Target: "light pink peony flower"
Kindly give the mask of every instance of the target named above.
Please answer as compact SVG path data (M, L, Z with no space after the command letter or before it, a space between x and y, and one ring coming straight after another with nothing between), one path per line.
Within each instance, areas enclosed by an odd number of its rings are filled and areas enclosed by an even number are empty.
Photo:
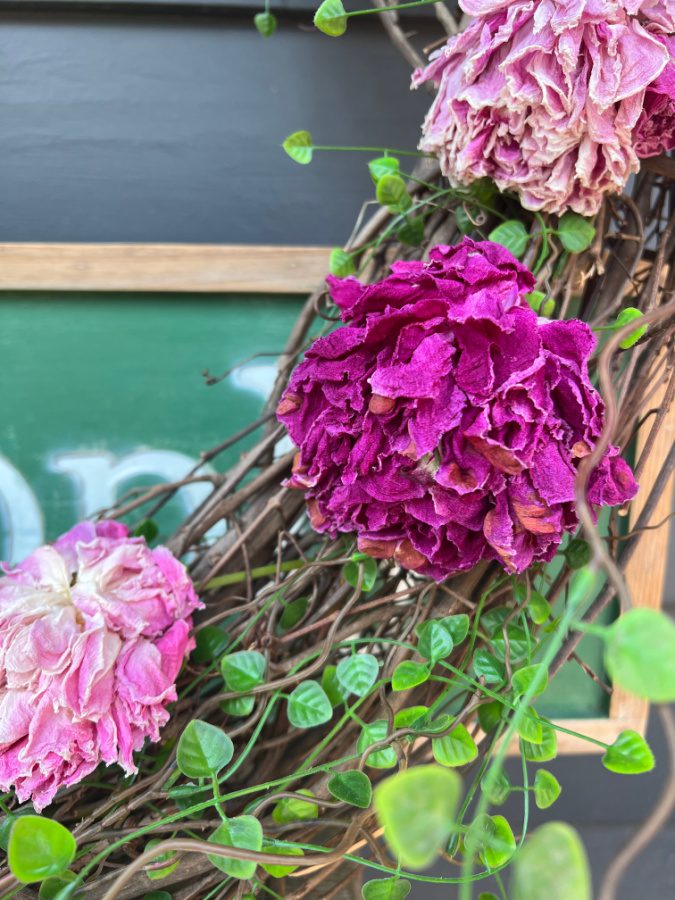
M192 612L201 605L184 568L165 547L149 549L143 538L130 538L126 526L115 522L85 523L76 526L50 546L42 546L0 580L0 790L14 788L20 802L31 798L38 811L50 803L59 788L77 783L102 763L119 763L129 774L138 771L132 756L148 738L155 742L169 715L165 706L176 698L175 681L185 655L194 646L189 634Z
M675 0L460 0L463 10L478 18L434 55L428 67L413 74L413 87L430 80L439 84L438 94L425 120L420 148L439 155L442 170L455 185L465 184L487 175L502 189L517 192L525 208L560 213L569 208L586 216L597 212L605 194L620 191L639 166L638 158L673 146L673 78L659 80L672 58L673 45L668 41L675 31ZM670 129L670 135L655 134L661 129Z

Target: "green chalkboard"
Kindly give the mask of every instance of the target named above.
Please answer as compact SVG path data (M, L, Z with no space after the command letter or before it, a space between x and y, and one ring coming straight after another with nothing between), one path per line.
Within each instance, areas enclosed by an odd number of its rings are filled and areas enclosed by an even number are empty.
M222 382L209 388L201 374L206 369L218 375L256 354L279 354L305 297L209 294L0 293L0 358L2 359L2 416L0 425L0 558L16 561L44 540L51 540L78 520L111 503L134 486L181 478L200 453L250 423L259 414L274 376L276 358L265 355L247 363ZM205 485L182 490L160 523L169 532L203 495ZM227 453L214 464L220 467L230 464L246 442Z
M214 446L252 421L259 414L274 377L275 365L304 298L299 296L66 293L0 293L0 351L2 362L2 415L0 427L0 558L17 561L45 540L51 540L75 522L108 505L134 486L181 479L204 449ZM538 705L541 712L564 717L594 717L607 715L607 695L572 662ZM161 514L159 523L164 533L172 531L209 488L196 485L179 493ZM585 640L582 655L595 670L602 673L598 641ZM217 385L206 387L203 370L218 374L242 363L241 367ZM214 465L219 468L229 465L253 437L227 452ZM266 354L254 360L243 362L256 354Z

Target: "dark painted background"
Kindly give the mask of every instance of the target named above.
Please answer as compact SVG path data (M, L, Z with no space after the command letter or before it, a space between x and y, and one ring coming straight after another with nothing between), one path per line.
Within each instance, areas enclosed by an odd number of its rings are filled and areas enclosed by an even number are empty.
M425 94L408 92L409 73L374 21L351 22L348 34L338 42L311 32L309 12L282 13L278 35L266 42L253 30L250 11L141 13L116 2L108 12L36 11L29 3L0 4L0 241L157 241L274 243L341 243L348 235L359 207L373 194L362 158L358 154L318 155L312 167L300 167L285 158L278 145L289 132L307 127L319 143L366 144L413 148L428 99ZM564 786L561 800L546 816L575 822L591 853L596 878L658 797L667 764L665 747L654 715L649 737L659 760L658 772L632 779L604 772L597 757L559 760L551 766ZM652 900L675 896L675 827L670 826L631 869L619 897ZM423 886L413 892L414 897L454 897L452 889ZM427 43L439 34L432 23L410 20ZM667 595L673 604L673 577Z

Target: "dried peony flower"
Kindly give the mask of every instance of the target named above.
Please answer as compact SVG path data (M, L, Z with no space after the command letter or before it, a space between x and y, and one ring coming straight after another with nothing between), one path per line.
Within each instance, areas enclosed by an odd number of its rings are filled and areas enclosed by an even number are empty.
M0 790L14 788L20 802L31 798L37 811L49 804L60 787L77 783L102 763L118 762L129 774L137 771L132 755L148 738L155 742L169 715L165 705L176 699L175 680L186 653L192 648L190 614L201 605L182 564L165 548L149 549L143 538L131 538L125 525L109 522L79 524L51 545L39 548L0 580Z
M442 170L456 186L487 175L503 190L518 192L525 208L560 213L569 208L584 215L596 213L606 193L619 192L639 166L638 159L674 146L673 75L662 76L673 56L672 36L675 31L675 2L668 0L461 0L462 9L478 18L431 57L430 65L414 73L413 87L432 80L440 86L425 121L420 149L439 155Z
M276 412L300 449L288 484L305 490L312 525L321 533L356 532L359 549L376 557L391 558L438 581L483 559L497 560L510 572L520 572L536 561L551 560L563 536L577 526L574 502L575 473L579 459L590 452L603 428L603 402L588 378L587 361L596 343L588 326L580 321L554 321L538 318L523 297L535 284L532 274L500 245L466 239L456 247L439 246L430 251L430 262L396 262L385 280L365 287L356 278L328 278L332 295L346 324L314 343L294 373ZM620 504L634 496L637 487L629 467L612 447L589 479L588 500L595 506Z

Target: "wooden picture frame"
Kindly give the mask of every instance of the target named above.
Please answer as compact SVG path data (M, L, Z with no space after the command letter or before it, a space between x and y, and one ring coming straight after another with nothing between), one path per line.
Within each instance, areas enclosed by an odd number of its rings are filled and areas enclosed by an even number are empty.
M330 247L311 246L193 245L171 244L6 244L0 244L0 291L166 292L303 294L312 292L328 271ZM642 542L626 570L626 578L635 607L660 608L665 584L669 529L665 524ZM645 734L649 703L616 688L612 694L608 717L560 719L560 725L609 744L626 728ZM631 521L636 520L675 437L675 410L671 412L659 432L641 477L641 489L631 508ZM601 752L603 748L560 731L558 735L558 752L566 755ZM670 512L673 483L673 479L654 510L650 524L661 522ZM647 440L652 420L648 419L639 430L637 438L638 455ZM654 405L664 398L662 394L652 399ZM510 752L519 752L515 743Z

